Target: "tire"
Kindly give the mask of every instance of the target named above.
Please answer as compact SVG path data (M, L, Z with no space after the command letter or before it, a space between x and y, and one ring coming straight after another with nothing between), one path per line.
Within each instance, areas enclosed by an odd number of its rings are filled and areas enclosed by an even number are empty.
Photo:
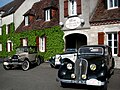
M41 60L38 56L36 59L36 63L38 67L41 63Z
M4 69L6 70L10 70L12 67L8 65L3 65Z
M27 60L25 60L22 65L22 69L25 71L27 71L30 67L30 62Z
M51 64L50 63L51 68L55 68L55 66Z
M65 88L69 85L66 83L61 82L61 87Z
M104 86L98 87L98 89L96 90L107 90L107 82Z

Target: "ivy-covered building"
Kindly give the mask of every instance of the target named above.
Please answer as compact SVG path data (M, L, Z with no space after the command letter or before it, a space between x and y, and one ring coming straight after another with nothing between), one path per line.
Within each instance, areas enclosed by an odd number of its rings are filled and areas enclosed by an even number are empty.
M57 53L62 53L64 48L64 44L63 37L64 34L62 30L61 32L61 28L59 25L59 0L36 0L36 4L34 0L33 0L34 2L31 8L29 6L29 9L25 12L21 14L23 19L22 19L20 23L19 20L17 22L11 21L11 24L10 22L9 26L5 23L3 24L2 22L1 29L2 33L0 36L0 57L5 57L14 54L15 52L16 47L23 46L37 46L39 50L39 54L43 55L44 58L47 59L51 56L55 55ZM21 0L19 1L23 1L19 7L18 9L23 6L25 1L26 1L29 3L30 1L25 0ZM1 16L1 22L3 19L4 12ZM18 23L19 21L20 24L18 25L20 26L16 27L16 23ZM17 2L19 0L14 0L14 1L10 3ZM3 7L1 9L0 7L1 14L2 12ZM8 33L6 35L6 31L10 33ZM7 17L9 16L5 16L5 18ZM21 13L21 11L18 12ZM8 6L10 5L9 3ZM26 7L22 8L23 9ZM17 21L17 19L15 20L16 21ZM3 6L5 7L7 6Z

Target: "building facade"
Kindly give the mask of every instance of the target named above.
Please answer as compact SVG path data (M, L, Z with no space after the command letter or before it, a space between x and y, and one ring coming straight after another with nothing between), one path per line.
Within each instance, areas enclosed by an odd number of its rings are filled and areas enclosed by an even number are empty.
M83 45L93 45L104 44L108 45L112 47L112 55L114 56L116 63L116 67L119 68L120 68L120 64L119 51L120 53L119 44L119 40L120 22L120 16L119 12L120 8L120 1L118 0L59 0L60 6L60 24L63 28L62 29L64 32L65 50L67 48L78 48Z

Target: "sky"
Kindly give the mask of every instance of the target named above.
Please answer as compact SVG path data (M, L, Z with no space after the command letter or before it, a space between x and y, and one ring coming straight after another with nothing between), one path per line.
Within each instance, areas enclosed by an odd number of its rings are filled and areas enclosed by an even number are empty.
M1 7L10 2L14 0L0 0L0 7Z

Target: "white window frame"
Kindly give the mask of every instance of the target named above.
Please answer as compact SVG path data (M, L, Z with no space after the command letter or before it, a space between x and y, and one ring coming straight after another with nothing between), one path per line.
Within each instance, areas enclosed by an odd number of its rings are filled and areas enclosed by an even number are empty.
M114 53L114 49L116 48L118 50L118 34L116 33L109 33L108 32L107 37L107 45L109 45L108 41L109 42L111 42L112 46L111 45L112 50L112 54L113 56L117 56L118 52L117 50L117 54ZM109 38L108 40L108 34L110 34L112 35L111 41ZM115 34L117 35L117 39L115 40L114 37ZM115 47L115 42L114 44L115 41L117 42L117 46Z
M26 39L21 40L23 41L23 46L27 46L27 42L28 44L27 39Z
M107 0L108 11L110 9L112 9L118 8L118 0ZM117 5L115 7L115 2L117 2ZM112 2L111 3L111 1L112 1ZM112 5L112 6L111 7L111 5Z
M45 21L50 21L50 9L46 9L45 12Z
M29 24L29 16L25 16L25 26L28 26Z
M77 4L76 0L69 0L69 16L72 16L77 15Z
M2 35L2 28L0 26L0 35Z
M8 34L8 25L6 25L6 34Z
M2 44L0 42L0 51L2 51Z
M40 43L40 50L41 52L45 52L45 46L46 48L45 44L46 42L45 41L45 37L40 37L39 41Z
M13 51L13 44L11 40L8 40L7 43L7 51L10 52L11 52L12 49ZM11 42L12 46L11 48L10 44Z
M2 26L2 19L0 19L0 26Z

